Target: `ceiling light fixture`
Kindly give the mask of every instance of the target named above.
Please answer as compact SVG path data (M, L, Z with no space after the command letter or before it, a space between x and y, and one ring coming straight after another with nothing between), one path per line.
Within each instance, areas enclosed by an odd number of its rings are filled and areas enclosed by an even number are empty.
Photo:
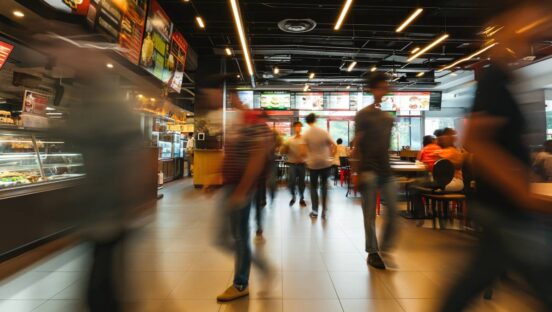
M110 69L114 68L114 65L112 63L108 63L107 62L106 67Z
M350 72L354 69L353 68L358 64L356 63L358 62L354 61L348 66L347 71Z
M464 62L468 61L481 54L492 48L498 44L499 43L494 43L472 54L467 57L461 59L439 70L438 72L441 72L448 69L455 67L460 64Z
M274 67L273 72L276 76L278 74L280 73L280 69L278 67Z
M350 89L351 87L352 86L348 85L347 84L346 89Z
M240 79L241 77L242 76L238 74L237 76L236 74L236 78Z
M21 18L25 16L25 15L22 11L16 10L11 13L16 17Z
M391 81L396 82L401 79L400 78L400 77L397 77L395 78Z
M314 79L315 75L314 71L313 73L312 71L309 75L309 79Z
M449 36L448 34L444 34L422 49L408 59L407 62L410 62L415 59L422 55L436 46L447 39Z
M418 47L414 48L411 52L411 54L413 54L419 51L420 49L420 47Z
M142 94L138 94L137 96L140 100L141 98L142 100L143 96Z
M340 29L347 14L352 4L353 0L346 0L339 17L334 27L334 30L338 30Z
M205 24L203 20L200 16L197 16L196 19L197 24L198 22L199 27L203 29L205 28Z
M396 30L397 33L399 33L403 30L410 24L414 21L414 19L420 15L423 11L423 9L421 8L419 8L408 17Z
M253 68L246 39L242 24L242 20L240 14L238 5L237 0L230 0L232 10L237 31L239 36L242 49L246 65L248 69L250 76L253 76L254 74Z
M547 16L538 20L519 29L514 33L519 34L521 34L528 31L533 29L548 21L551 18Z
M418 77L423 77L425 74L425 72L421 72L416 75Z
M307 84L306 83L303 89L304 93L305 92L309 90L309 85Z
M157 100L154 98L150 98L151 101L154 102Z
M226 47L225 50L226 54L229 56L233 55L232 54L232 52L230 48Z
M377 67L375 66L373 66L370 71L373 72L377 71Z

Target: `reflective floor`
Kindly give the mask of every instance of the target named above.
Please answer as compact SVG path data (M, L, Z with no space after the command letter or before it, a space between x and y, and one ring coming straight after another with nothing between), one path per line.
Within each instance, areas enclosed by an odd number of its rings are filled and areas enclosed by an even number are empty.
M413 222L400 218L401 233L393 267L385 271L370 270L365 263L362 217L358 199L346 198L342 187L332 187L330 194L331 208L328 221L310 221L308 208L288 207L290 197L285 189L280 189L275 202L266 209L265 243L253 242L254 250L268 259L276 273L276 281L267 287L262 281L261 274L254 268L252 272L250 298L223 305L217 304L215 297L230 284L233 268L233 258L211 245L216 228L217 193L208 194L192 188L189 181L171 183L162 191L165 197L158 202L158 211L150 222L130 240L127 250L128 294L125 299L129 311L279 311L294 312L315 311L319 312L356 311L433 311L450 283L459 272L474 241L473 237L461 232L433 230L427 227L417 228ZM2 282L0 286L0 311L18 312L27 311L54 312L83 311L83 295L89 252L85 244L65 249ZM488 301L478 298L469 311L536 311L535 303L517 282L497 282L494 299Z

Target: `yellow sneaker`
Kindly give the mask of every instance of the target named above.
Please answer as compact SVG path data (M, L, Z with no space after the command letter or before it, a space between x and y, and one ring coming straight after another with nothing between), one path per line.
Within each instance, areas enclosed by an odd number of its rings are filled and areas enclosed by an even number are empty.
M232 286L228 287L227 290L218 296L217 297L217 301L224 302L232 301L249 295L249 289L247 288L241 291L232 285Z

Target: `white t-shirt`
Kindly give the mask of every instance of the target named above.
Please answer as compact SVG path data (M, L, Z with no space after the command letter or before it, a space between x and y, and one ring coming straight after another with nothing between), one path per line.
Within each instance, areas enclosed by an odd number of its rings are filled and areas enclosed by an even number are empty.
M307 167L310 169L323 169L328 168L332 166L331 144L333 142L328 132L314 125L313 124L306 132L303 137L303 141L304 140L307 147L308 154L307 159Z
M286 143L286 144L288 148L287 158L289 163L297 164L301 164L305 163L305 159L302 157L301 153L302 145L304 145L305 144L303 136L299 138L292 136Z

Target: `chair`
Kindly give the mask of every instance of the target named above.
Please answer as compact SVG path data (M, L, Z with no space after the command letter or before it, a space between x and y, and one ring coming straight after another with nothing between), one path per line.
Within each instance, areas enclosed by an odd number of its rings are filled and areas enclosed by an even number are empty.
M433 227L436 228L436 218L438 218L442 228L443 226L443 220L453 217L449 213L450 204L455 203L459 207L465 208L466 195L462 192L449 192L445 191L446 185L450 183L454 177L455 169L453 164L449 160L441 159L435 163L433 170L433 177L434 183L433 187L423 188L421 194L422 198L425 198L426 208L426 212L429 209L432 215Z
M339 157L340 164L338 168L339 172L340 181L340 185L343 186L343 183L349 180L350 172L350 166L349 159L346 157Z

